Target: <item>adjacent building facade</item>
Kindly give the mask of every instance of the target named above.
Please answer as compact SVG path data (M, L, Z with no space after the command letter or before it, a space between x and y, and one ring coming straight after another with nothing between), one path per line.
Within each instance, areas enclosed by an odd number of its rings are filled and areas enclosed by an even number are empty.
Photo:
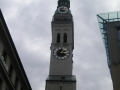
M15 46L11 37L8 29L3 16L1 10L0 11L0 90L32 90L26 75L23 67L17 52Z
M76 90L76 79L75 75L72 75L73 65L73 58L74 40L74 33L73 18L70 9L70 0L58 0L58 5L54 15L51 23L52 29L52 36L51 51L50 66L48 79L47 77L46 81L46 85L45 90Z
M99 26L101 31L102 37L106 51L108 65L110 72L113 84L113 89L116 90L120 90L120 12L113 12L111 13L105 13L99 14L97 15Z

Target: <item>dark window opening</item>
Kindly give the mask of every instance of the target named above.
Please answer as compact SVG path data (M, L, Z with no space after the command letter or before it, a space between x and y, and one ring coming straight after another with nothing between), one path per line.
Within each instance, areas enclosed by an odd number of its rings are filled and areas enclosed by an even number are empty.
M22 90L23 90L22 86L21 89Z
M62 86L60 86L60 90L62 90Z
M117 35L118 47L119 50L118 51L119 56L120 54L120 26L118 26L117 29ZM118 65L115 63L114 61L114 65ZM120 58L119 57L119 59L120 59Z
M61 77L62 80L65 80L65 77Z
M120 30L117 30L118 36L118 40L120 40Z
M67 5L67 2L64 4Z
M10 68L9 73L10 78L12 78L13 68L11 64Z
M7 53L4 48L3 57L3 59L6 63Z
M120 30L120 26L116 26L117 30Z
M64 2L61 2L61 5L64 5Z
M60 43L60 33L58 33L57 36L57 43Z
M64 38L63 42L66 43L67 43L67 35L68 34L64 33Z
M0 77L0 90L2 86L2 79Z
M17 90L18 86L18 78L16 76L15 83L15 89Z
M4 50L6 49L4 49L1 59L4 66L7 71L8 71L7 60L7 52Z

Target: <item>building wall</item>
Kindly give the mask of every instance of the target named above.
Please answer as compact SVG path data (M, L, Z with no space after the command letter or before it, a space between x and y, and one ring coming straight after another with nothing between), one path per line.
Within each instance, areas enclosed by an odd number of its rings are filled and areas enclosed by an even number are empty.
M53 28L53 37L52 35L53 38L51 48L51 57L50 66L51 64L50 69L50 75L72 75L72 67L73 63L72 58L72 25L70 24L66 24L68 25L60 24L64 27L62 27L58 25L54 25ZM61 46L65 47L69 49L70 53L69 57L63 60L58 60L54 57L53 52L55 49L55 48L60 47ZM66 33L67 33L67 37L68 35L67 39L68 39L66 44L64 46L63 43L63 34ZM57 37L57 33L60 33L61 37L61 42L57 44L56 41ZM66 30L68 31L63 31Z
M107 24L107 28L108 42L110 57L109 56L111 64L110 66L111 68L111 78L112 76L113 86L114 90L120 90L120 46L118 38L117 26L120 26L120 22L112 22Z
M44 90L76 90L76 82L73 82L69 81L71 82L67 81L66 82L62 81L64 82L60 81L47 81L46 84L46 89Z
M7 90L9 89L10 90L32 90L27 77L26 75L23 67L18 54L12 39L7 26L6 24L3 16L1 10L0 11L0 73L2 77L2 80L0 86L1 84L1 88L7 87Z
M73 28L73 24L72 17L70 14L55 14L52 22L52 36L51 51L50 66L49 75L72 75L73 61L73 57L72 59L73 53L74 42L73 39L74 41L73 30L74 32ZM55 58L54 54L54 50L59 47L64 47L68 49L69 50L69 54L68 58L62 59L58 60L60 59ZM57 36L59 32L60 36L60 41L58 44L57 40ZM64 42L64 34L68 35L67 36L67 42ZM71 19L71 21L62 21L65 19ZM60 20L57 21L53 21L56 19L55 18Z
M8 53L7 52L6 50L5 52L5 48L2 42L2 40L0 40L0 59L2 63L3 67L4 65L3 69L5 69L7 73L6 76L8 76L11 81L11 85L12 83L14 85L14 89L17 90L21 90L22 87L20 81L18 80L17 82L16 79L17 75L14 68L13 67L11 71L10 69L12 68L10 68L12 65L12 63L7 53L5 57L3 55L4 52ZM2 73L0 71L0 77L1 75L0 80L1 80L0 83L0 90L7 90L10 88L6 85L9 83L4 81L6 80L2 77ZM11 74L11 75L10 76L10 74Z

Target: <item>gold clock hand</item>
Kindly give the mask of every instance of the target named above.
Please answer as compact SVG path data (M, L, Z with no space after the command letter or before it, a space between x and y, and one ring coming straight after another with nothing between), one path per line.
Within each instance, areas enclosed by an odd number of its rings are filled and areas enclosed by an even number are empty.
M65 54L68 52L61 52Z
M61 10L66 10L68 8L65 7Z
M65 47L62 52L61 50L61 54L62 53L67 49Z

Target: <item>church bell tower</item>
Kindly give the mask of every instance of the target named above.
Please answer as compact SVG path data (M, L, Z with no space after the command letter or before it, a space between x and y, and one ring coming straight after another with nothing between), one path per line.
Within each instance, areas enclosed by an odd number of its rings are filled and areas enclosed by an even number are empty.
M58 0L58 5L54 15L51 23L52 27L52 35L51 50L50 66L49 75L47 79L46 80L46 86L45 90L76 90L76 79L75 75L72 75L73 63L73 58L74 40L74 33L73 22L73 18L70 9L70 0Z

